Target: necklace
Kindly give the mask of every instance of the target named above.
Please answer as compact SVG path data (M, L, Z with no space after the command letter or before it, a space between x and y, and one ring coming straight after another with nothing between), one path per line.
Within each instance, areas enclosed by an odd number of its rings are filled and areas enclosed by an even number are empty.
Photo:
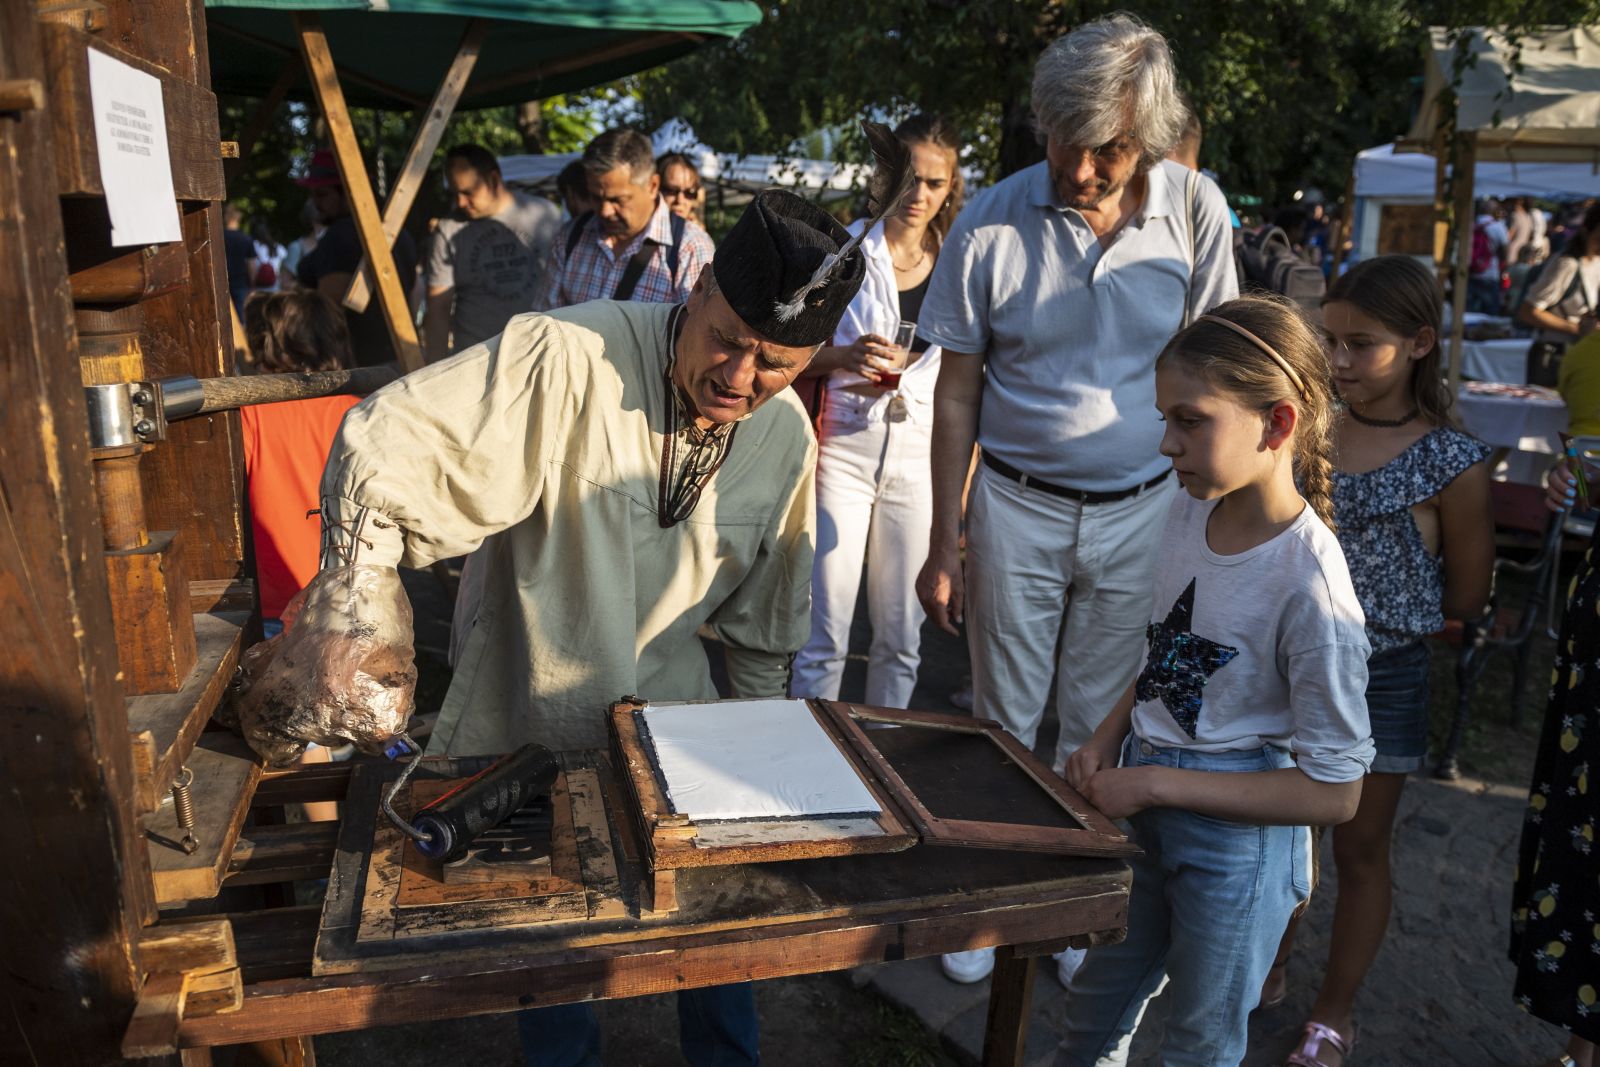
M658 525L665 530L686 519L693 513L704 489L729 455L738 423L695 434L693 416L673 380L676 358L676 344L679 323L684 311L683 305L678 305L669 321L669 357L664 372L664 383L667 400L666 429L662 445L658 494ZM677 460L677 441L680 428L680 414L690 431L689 448L680 470Z
M924 247L921 252L921 257L913 264L909 266L902 266L895 261L891 249L891 261L896 271L906 273L914 271L920 268L928 260L928 251Z
M1420 414L1420 408L1415 406L1405 415L1401 418L1392 420L1367 417L1359 413L1353 406L1346 404L1344 409L1354 420L1363 425L1375 428L1396 428L1404 425L1415 419Z

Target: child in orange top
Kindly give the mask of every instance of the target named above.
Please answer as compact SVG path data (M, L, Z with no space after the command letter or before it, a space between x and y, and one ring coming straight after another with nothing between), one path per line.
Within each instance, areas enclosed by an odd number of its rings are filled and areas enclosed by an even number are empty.
M329 449L346 412L361 399L353 396L333 396L242 407L241 422L257 575L266 637L282 631L280 616L291 598L312 579L319 567L320 527L317 517L308 513L318 508L320 480ZM353 365L345 316L328 298L314 291L299 290L256 297L246 307L246 334L261 373L332 370Z

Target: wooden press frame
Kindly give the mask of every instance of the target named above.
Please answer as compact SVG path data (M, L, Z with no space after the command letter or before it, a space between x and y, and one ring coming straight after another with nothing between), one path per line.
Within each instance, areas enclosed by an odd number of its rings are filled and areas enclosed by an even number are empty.
M656 910L671 910L675 896L673 872L681 868L897 851L915 843L1116 858L1139 851L1112 822L996 723L968 717L888 709L820 700L805 701L852 765L883 810L874 820L880 831L872 836L836 836L823 833L811 838L743 842L735 845L707 844L699 839L707 827L728 825L723 820L698 825L688 816L671 810L653 755L637 719L648 702L629 697L612 705L609 716L614 760L627 790L656 883ZM987 740L1024 773L1062 813L1079 825L1075 828L943 818L931 813L860 724L873 723L962 733ZM794 824L788 820L738 820L756 830ZM824 824L835 820L817 819L806 824Z
M891 709L820 700L810 702L822 709L903 810L923 841L929 844L1109 857L1126 856L1139 851L1113 823L1086 801L1076 790L1042 763L1020 741L992 721L962 716ZM980 737L990 742L1033 781L1060 810L1079 824L1080 830L1009 823L941 818L931 813L862 728L863 722L946 731Z

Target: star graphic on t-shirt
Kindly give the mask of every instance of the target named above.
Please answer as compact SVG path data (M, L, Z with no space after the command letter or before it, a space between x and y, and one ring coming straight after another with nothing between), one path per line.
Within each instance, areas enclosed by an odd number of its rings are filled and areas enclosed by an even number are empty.
M1196 581L1192 579L1164 620L1147 626L1148 657L1136 683L1136 697L1141 701L1160 699L1173 718L1191 738L1196 737L1196 728L1202 704L1202 690L1209 677L1238 655L1239 650L1194 634L1191 630Z

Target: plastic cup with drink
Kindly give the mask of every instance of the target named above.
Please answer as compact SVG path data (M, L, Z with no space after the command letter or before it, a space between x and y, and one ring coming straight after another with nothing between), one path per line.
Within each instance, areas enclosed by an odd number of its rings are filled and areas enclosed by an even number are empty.
M894 369L881 372L877 385L887 390L899 389L901 376L911 357L911 347L915 340L916 323L909 321L899 321L893 333L894 346L897 350L897 362Z

